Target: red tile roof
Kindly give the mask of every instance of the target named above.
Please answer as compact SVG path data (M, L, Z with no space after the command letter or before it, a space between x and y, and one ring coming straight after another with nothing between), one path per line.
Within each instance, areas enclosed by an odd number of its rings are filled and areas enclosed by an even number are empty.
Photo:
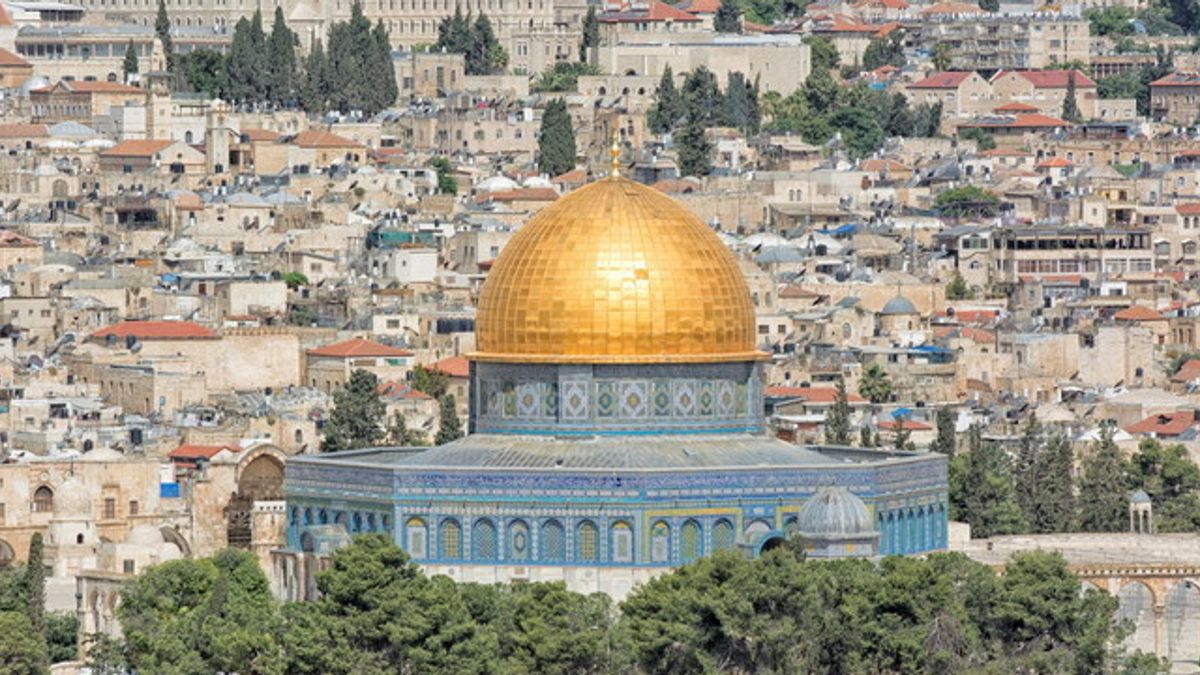
M894 172L904 172L911 171L910 167L898 161L885 158L879 158L877 159L867 159L860 162L859 170L870 172L881 172L885 171Z
M433 400L433 398L427 394L418 390L414 389L406 383L395 381L389 381L378 384L377 391L381 396L392 399L415 400Z
M1027 103L1019 102L1009 102L993 108L993 112L1002 113L1015 113L1038 112L1040 109L1036 106Z
M1195 424L1195 413L1191 411L1178 411L1170 413L1152 415L1140 421L1125 427L1125 431L1134 434L1155 434L1159 436L1179 436Z
M247 140L252 142L273 141L277 140L280 135L275 132L258 128L241 129L240 135L246 137Z
M6 49L0 48L0 66L19 67L26 67L31 65L29 62L18 55ZM0 12L4 11L0 8Z
M214 339L219 337L215 332L191 321L136 321L126 320L92 333L90 337L94 339L105 339L111 336L118 339L132 336L140 340L197 339Z
M1200 215L1200 202L1190 202L1186 203L1176 204L1175 209L1178 214L1183 215Z
M1073 162L1061 157L1051 157L1042 161L1037 164L1037 168L1064 168L1073 166Z
M469 361L464 357L456 356L446 358L438 361L431 365L429 369L440 371L451 377L461 378L465 378L469 377Z
M587 174L585 170L581 169L574 169L553 178L550 182L557 184L562 184L581 183L587 181Z
M1170 381L1180 383L1189 382L1200 378L1200 359L1193 359L1184 363L1176 373L1170 377Z
M765 389L765 395L774 398L799 398L810 403L820 403L831 404L836 401L837 391L835 387L804 387L770 386ZM847 398L851 404L860 403L866 403L866 399L854 393L848 393Z
M299 147L310 148L354 148L363 147L359 143L324 130L314 130L310 129L295 136L292 142Z
M406 350L381 344L373 341L361 338L347 340L307 351L310 356L335 358L378 357L406 357L413 356L413 352Z
M923 79L909 85L909 89L955 89L959 87L961 83L974 74L974 71L941 71L933 74Z
M607 11L596 16L601 23L620 23L672 21L691 22L700 21L700 19L685 11L656 0L652 0L647 9L634 9L625 4L619 11Z
M721 5L721 0L689 0L677 6L678 8L692 14L715 14L719 9Z
M1122 321L1132 321L1136 322L1143 321L1161 321L1167 319L1160 313L1147 307L1139 305L1135 305L1122 310L1114 314L1114 319Z
M1157 80L1150 82L1151 86L1177 86L1182 87L1187 86L1200 87L1200 73L1192 72L1177 71Z
M102 152L100 156L107 157L152 157L173 144L172 140L126 140Z
M19 234L10 230L0 230L0 248L41 248L42 244L36 240Z
M1077 70L1067 70L1033 70L1011 71L1000 71L993 78L993 82L1006 75L1013 74L1021 77L1030 82L1035 88L1044 89L1066 89L1070 78L1073 76L1076 87L1083 89L1096 87L1097 83L1085 74Z

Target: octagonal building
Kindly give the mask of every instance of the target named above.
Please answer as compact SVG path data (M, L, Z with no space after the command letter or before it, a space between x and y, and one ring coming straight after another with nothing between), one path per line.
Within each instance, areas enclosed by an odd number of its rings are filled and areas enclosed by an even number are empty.
M476 323L478 352L468 355L471 363L470 435L433 448L371 448L329 455L293 457L285 468L287 548L272 553L276 591L287 599L311 597L320 560L359 532L384 532L430 573L476 582L563 580L576 592L602 591L621 599L640 581L718 550L734 548L754 557L791 536L812 537L804 543L817 556L864 556L922 553L946 548L947 536L947 466L942 455L794 445L766 435L759 364L768 357L755 346L755 317L748 287L733 255L692 213L664 194L613 174L557 200L522 227L496 261L481 292ZM855 528L811 522L817 513L844 514L845 509L803 507L815 496L828 501L831 492L856 509Z

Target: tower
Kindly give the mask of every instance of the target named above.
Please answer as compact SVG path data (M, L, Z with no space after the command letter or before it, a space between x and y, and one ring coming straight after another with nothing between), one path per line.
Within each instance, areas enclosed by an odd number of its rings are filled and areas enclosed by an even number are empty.
M238 130L229 104L214 98L206 114L205 146L207 171L210 175L223 174L229 172L231 138Z

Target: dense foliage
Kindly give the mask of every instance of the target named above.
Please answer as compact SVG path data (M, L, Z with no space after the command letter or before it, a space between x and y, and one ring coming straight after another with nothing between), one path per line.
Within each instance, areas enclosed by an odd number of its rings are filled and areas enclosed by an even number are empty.
M489 18L483 13L473 20L470 14L463 15L460 5L456 5L455 13L442 19L438 27L438 39L434 46L435 50L464 55L466 75L491 75L501 73L508 64L508 54L500 45Z
M683 175L700 176L708 174L711 169L711 144L705 136L705 129L721 126L734 127L749 135L759 132L762 120L758 83L749 81L741 72L734 71L729 74L724 92L720 88L715 74L702 66L688 73L681 87L676 88L673 71L667 66L656 91L655 102L647 113L647 124L654 133L674 133L673 141L679 155L680 170Z
M549 102L544 109L538 136L538 153L537 160L539 171L550 176L558 176L574 169L576 165L576 144L574 128L564 99L558 98Z
M547 675L754 673L1042 673L1047 675L1115 672L1125 658L1114 649L1122 634L1112 620L1117 602L1096 589L1080 593L1080 583L1056 554L1032 553L1014 557L1003 576L958 554L934 554L925 559L892 557L877 564L862 560L806 561L789 545L754 560L727 551L642 584L616 611L606 596L571 593L560 583L496 585L457 584L445 577L427 577L382 535L364 535L334 554L330 566L316 575L320 600L280 605L270 599L265 578L250 554L228 551L209 559L175 561L152 568L130 583L119 613L127 641L103 645L104 665L185 675L215 672L372 675L385 673Z
M944 215L954 216L979 213L985 215L994 215L1000 206L1000 197L994 193L974 185L964 185L959 187L947 189L940 192L934 200L934 206Z
M26 564L14 564L0 571L0 672L17 674L46 672L49 663L75 659L78 622L73 613L45 613L45 566L43 558L42 534L33 534Z
M552 68L542 73L531 85L530 90L537 93L552 92L569 92L577 90L578 77L582 76L597 75L601 74L600 68L594 64L583 62L569 62L559 61Z
M349 382L333 393L334 406L323 428L323 436L320 448L322 452L335 452L375 445L383 438L386 408L377 389L377 377L366 370L357 369L352 372Z

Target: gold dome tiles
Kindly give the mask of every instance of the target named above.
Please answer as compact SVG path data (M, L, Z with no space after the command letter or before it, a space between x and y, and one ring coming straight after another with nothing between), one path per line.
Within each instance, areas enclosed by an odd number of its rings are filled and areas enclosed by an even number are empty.
M517 232L495 263L482 290L476 324L478 352L470 356L479 361L583 363L656 363L754 360L764 356L755 349L754 312L746 283L733 257L716 235L689 211L659 191L617 177L592 183L548 206Z

